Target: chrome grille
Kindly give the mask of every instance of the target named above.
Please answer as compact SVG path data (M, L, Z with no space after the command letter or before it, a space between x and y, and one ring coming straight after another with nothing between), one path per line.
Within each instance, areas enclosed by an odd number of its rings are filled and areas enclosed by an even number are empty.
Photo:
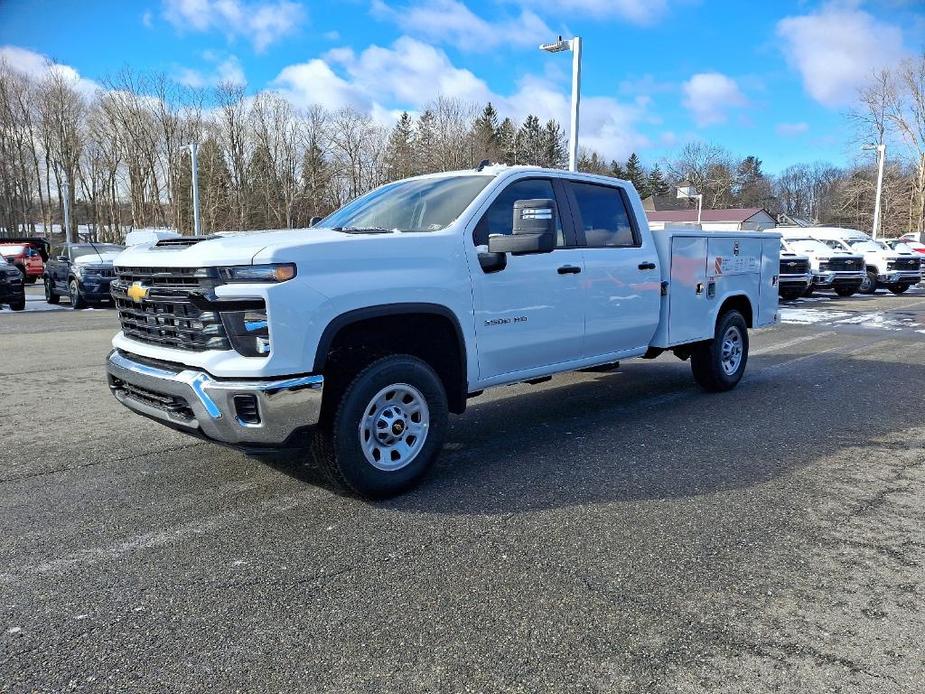
M139 341L177 349L196 351L213 350L230 350L231 346L219 313L215 311L204 310L191 303L192 292L209 291L220 283L214 270L193 268L155 268L117 267L115 271L117 279L111 283L111 293L117 308L123 332L126 336ZM148 296L140 301L133 300L127 293L130 286L137 282L148 288Z
M806 274L809 270L809 261L804 259L794 259L782 258L780 261L780 265L779 274L783 275L792 274Z
M828 270L835 271L860 271L863 267L863 260L859 258L847 258L834 256L829 258L827 262Z
M888 268L892 270L911 271L916 271L920 270L920 265L921 261L917 258L897 258L899 259L892 260L888 262Z

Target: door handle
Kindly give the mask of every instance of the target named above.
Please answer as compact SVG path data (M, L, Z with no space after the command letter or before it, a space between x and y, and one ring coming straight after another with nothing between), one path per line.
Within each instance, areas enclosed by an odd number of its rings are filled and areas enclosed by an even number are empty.
M581 267L569 265L565 265L558 268L557 272L561 275L570 274L577 274L581 272Z
M652 270L656 269L656 264L653 262L645 262L638 265L638 269L643 270Z

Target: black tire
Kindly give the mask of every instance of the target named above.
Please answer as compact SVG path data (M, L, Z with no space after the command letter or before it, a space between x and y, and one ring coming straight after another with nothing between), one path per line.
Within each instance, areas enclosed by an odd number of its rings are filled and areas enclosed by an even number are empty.
M899 285L892 285L888 287L889 291L893 293L894 295L898 295L902 294L908 290L911 285L905 284Z
M320 424L316 433L313 451L316 460L335 483L358 495L373 499L386 498L398 494L414 485L434 461L442 448L448 426L448 406L446 393L438 374L425 362L410 355L396 355L382 358L365 367L339 395L331 422ZM376 414L375 396L385 393L382 399L402 405L401 399L388 399L391 386L403 387L410 386L423 398L429 418L427 429L419 448L401 467L391 470L381 469L368 459L364 450L362 425L365 417L379 425L383 418ZM371 423L365 440L382 455L389 455L387 446L379 447L375 437L369 436L372 430L388 435L389 427L374 428ZM412 436L411 420L406 418L407 426L399 435L407 443ZM391 464L389 460L380 457L380 463Z
M35 284L37 280L37 276L26 276L24 279L24 283L27 284Z
M780 298L783 300L791 301L799 298L804 295L805 289L780 289Z
M73 310L78 310L86 307L87 303L80 290L79 284L76 279L71 279L68 286L69 290L70 303Z
M741 313L735 310L730 310L723 314L717 322L714 338L699 345L691 355L691 367L696 382L704 389L711 392L722 392L734 388L742 378L747 362L749 345L747 324ZM736 367L730 372L724 364L723 345L732 330L737 332L740 355Z
M24 296L19 302L10 303L10 307L12 311L22 311L25 309L26 301Z
M834 292L840 297L846 298L852 296L859 291L857 288L835 287Z
M814 286L810 283L803 291L801 295L803 297L809 297L813 295L814 291Z
M877 272L874 270L867 270L867 278L861 285L858 291L863 294L870 295L874 294L878 287Z
M50 278L46 277L45 276L44 281L45 299L48 304L57 305L60 301L60 297L53 288Z

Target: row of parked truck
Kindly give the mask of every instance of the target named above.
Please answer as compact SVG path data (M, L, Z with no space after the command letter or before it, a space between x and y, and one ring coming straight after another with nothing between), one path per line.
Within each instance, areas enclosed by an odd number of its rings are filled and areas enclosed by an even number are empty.
M912 241L898 240L888 241L876 240L860 231L833 227L779 227L775 230L781 233L779 293L782 298L790 300L810 295L817 290L833 290L838 296L847 297L859 293L872 294L880 287L898 295L922 281L922 271L925 264L925 245Z

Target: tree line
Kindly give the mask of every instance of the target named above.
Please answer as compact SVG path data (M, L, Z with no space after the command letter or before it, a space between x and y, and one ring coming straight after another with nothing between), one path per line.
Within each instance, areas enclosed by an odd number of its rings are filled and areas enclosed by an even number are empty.
M50 65L42 77L27 76L0 61L0 235L31 234L62 225L62 200L69 199L73 222L98 240L120 240L130 228L172 227L191 234L192 217L189 143L197 142L203 231L301 227L378 185L411 175L472 167L482 161L564 168L567 163L566 135L558 121L530 114L521 122L499 113L491 103L481 106L439 95L417 114L402 113L392 127L384 127L369 114L353 109L297 108L273 90L250 95L243 86L224 84L208 90L186 88L164 75L123 70L88 94L67 72ZM771 213L858 228L870 228L876 171L872 159L843 168L820 162L795 164L774 175L767 174L758 155L739 157L714 143L695 141L682 146L673 156L646 168L634 152L625 162L609 161L593 150L580 149L579 169L632 181L642 196L671 196L673 186L685 181L704 194L704 208L763 207ZM852 119L861 139L892 140L895 151L886 170L883 202L884 232L922 229L925 193L925 112L914 109L925 81L925 61L911 61L892 73L884 71L862 95Z

